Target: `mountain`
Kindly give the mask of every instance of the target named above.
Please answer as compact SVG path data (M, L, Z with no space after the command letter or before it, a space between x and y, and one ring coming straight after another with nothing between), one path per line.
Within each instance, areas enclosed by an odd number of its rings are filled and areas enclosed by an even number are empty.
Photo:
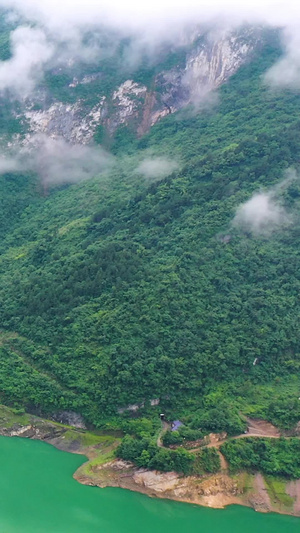
M37 105L36 96L33 101L25 102L25 116L30 132L63 135L66 140L73 142L88 143L96 134L96 139L104 141L106 135L114 136L120 128L127 128L142 136L155 124L164 117L192 104L199 106L205 101L209 91L217 88L239 69L261 45L264 40L264 31L245 28L239 32L227 32L212 39L210 35L197 34L187 43L183 43L180 48L162 50L158 60L144 58L144 64L137 70L129 65L122 65L122 52L117 50L116 55L105 62L94 66L87 75L86 67L60 68L49 73L45 85L41 86Z
M119 427L132 411L153 420L161 409L170 416L183 417L191 428L203 427L203 413L210 413L206 429L238 431L244 428L240 413L264 417L289 430L299 421L299 286L299 200L300 98L296 90L272 91L264 82L264 75L281 54L277 32L245 28L238 33L218 37L212 43L205 35L161 55L161 61L131 71L116 68L115 57L109 57L94 69L70 64L48 74L34 96L17 102L2 98L2 139L13 149L27 146L38 135L63 138L65 142L87 145L93 140L114 154L106 169L85 180L70 184L70 167L58 166L59 180L41 183L37 166L22 168L22 157L13 172L5 172L1 178L1 221L0 292L1 296L0 395L2 403L49 416L63 410L79 412L88 423L99 427L109 423ZM67 144L63 146L64 160L75 157ZM43 167L42 177L51 164L51 153ZM102 148L93 146L87 158ZM212 89L218 88L217 96L211 99Z
M21 102L10 104L11 133L15 134L12 139L18 139L21 133L26 136L25 141L35 134L59 135L69 142L86 144L94 139L99 142L104 142L116 135L125 128L141 137L155 124L164 117L180 110L191 104L198 108L210 97L210 92L217 88L225 82L260 49L269 34L266 30L245 27L238 31L224 31L212 36L211 32L196 31L176 47L163 46L158 54L153 58L143 55L137 64L128 60L128 49L131 44L121 41L118 47L112 46L113 36L109 35L101 58L89 65L72 57L61 66L50 69L33 94L24 97ZM5 33L0 51L2 59L8 58L9 33ZM10 133L7 126L4 136ZM5 108L9 101L3 103Z

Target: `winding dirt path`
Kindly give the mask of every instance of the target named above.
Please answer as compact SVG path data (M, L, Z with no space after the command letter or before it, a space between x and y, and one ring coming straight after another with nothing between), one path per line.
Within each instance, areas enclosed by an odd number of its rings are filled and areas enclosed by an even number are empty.
M210 442L201 446L187 450L191 453L195 453L199 451L204 448L220 448L223 444L229 440L233 440L250 437L255 438L280 438L281 436L280 432L275 426L270 423L266 421L257 419L247 418L248 427L247 432L233 437L220 438L220 435L212 433L209 436ZM220 456L221 463L222 465L222 460Z
M158 436L157 441L157 446L159 447L163 447L162 438L165 433L170 429L171 429L171 424L167 423L166 421L162 421L162 427Z
M228 462L227 461L222 453L218 450L218 452L220 459L221 468L221 472L227 472L229 468Z

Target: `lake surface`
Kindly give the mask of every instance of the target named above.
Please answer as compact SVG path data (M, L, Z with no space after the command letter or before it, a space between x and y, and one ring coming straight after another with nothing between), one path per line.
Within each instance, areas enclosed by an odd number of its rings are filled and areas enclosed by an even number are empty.
M292 517L273 514L265 515L240 506L231 506L223 511L163 500L152 499L140 494L120 489L102 489L81 485L72 478L73 473L84 461L83 457L60 451L45 443L18 438L0 437L0 533L155 533L180 533L184 532L205 533L300 533L300 519Z

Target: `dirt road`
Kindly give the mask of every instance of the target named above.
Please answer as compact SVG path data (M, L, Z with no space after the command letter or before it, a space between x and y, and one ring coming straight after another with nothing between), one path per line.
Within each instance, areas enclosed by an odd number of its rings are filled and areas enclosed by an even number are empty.
M232 440L251 437L260 438L280 438L281 435L278 429L270 423L266 421L262 420L247 418L248 428L247 432L236 436L230 437L231 441ZM204 447L213 447L218 448L228 440L228 438L220 439L218 434L211 433L209 436L210 440L209 444L196 448L189 450L192 453L196 453Z
M169 430L171 429L171 425L165 421L161 421L162 427L157 439L157 446L159 447L163 447L162 438L165 433Z

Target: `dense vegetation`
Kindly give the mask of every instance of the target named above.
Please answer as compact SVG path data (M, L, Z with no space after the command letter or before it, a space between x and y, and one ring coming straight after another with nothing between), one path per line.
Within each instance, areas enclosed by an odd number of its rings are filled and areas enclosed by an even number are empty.
M223 430L233 435L242 432L246 426L240 412L265 417L285 428L292 428L299 419L299 378L300 358L298 325L300 277L299 273L300 225L297 213L300 195L299 179L288 182L281 195L282 204L293 214L293 223L266 237L245 232L231 225L237 207L262 188L273 187L284 179L286 170L299 165L300 141L300 95L289 91L275 92L264 86L262 75L280 54L276 43L270 42L221 89L218 107L205 112L167 117L141 139L135 139L124 130L118 133L114 147L117 163L112 171L86 182L55 189L43 196L35 176L6 175L1 181L0 325L0 401L46 414L64 408L80 411L89 423L122 425L117 409L132 403L145 404L140 413L146 418L155 418L162 408L170 419L180 416L189 430L204 433ZM179 161L179 169L163 181L146 181L134 171L140 160L154 154L165 154ZM150 454L151 468L162 463L160 454L168 454L174 468L185 470L189 461L184 451L158 450L159 458L137 440L130 444L139 458L144 451ZM150 408L149 400L160 398L160 407ZM46 82L60 90L55 79Z
M181 445L185 444L185 442L201 440L204 436L204 432L200 430L194 430L189 428L185 426L181 426L178 431L176 430L173 431L169 430L164 434L163 438L163 442L164 446Z
M175 471L186 474L197 474L214 473L220 470L220 459L218 453L215 448L205 448L196 454L191 454L183 448L179 448L175 450L171 450L164 448L159 448L154 441L148 438L136 439L129 436L125 436L117 451L118 457L134 462L137 466L152 469L156 469L162 471Z
M258 470L266 474L271 475L282 476L295 479L300 478L300 440L295 438L289 439L267 439L247 438L245 439L235 440L229 441L222 445L221 450L225 456L229 463L230 469L234 472L241 470L256 471Z

